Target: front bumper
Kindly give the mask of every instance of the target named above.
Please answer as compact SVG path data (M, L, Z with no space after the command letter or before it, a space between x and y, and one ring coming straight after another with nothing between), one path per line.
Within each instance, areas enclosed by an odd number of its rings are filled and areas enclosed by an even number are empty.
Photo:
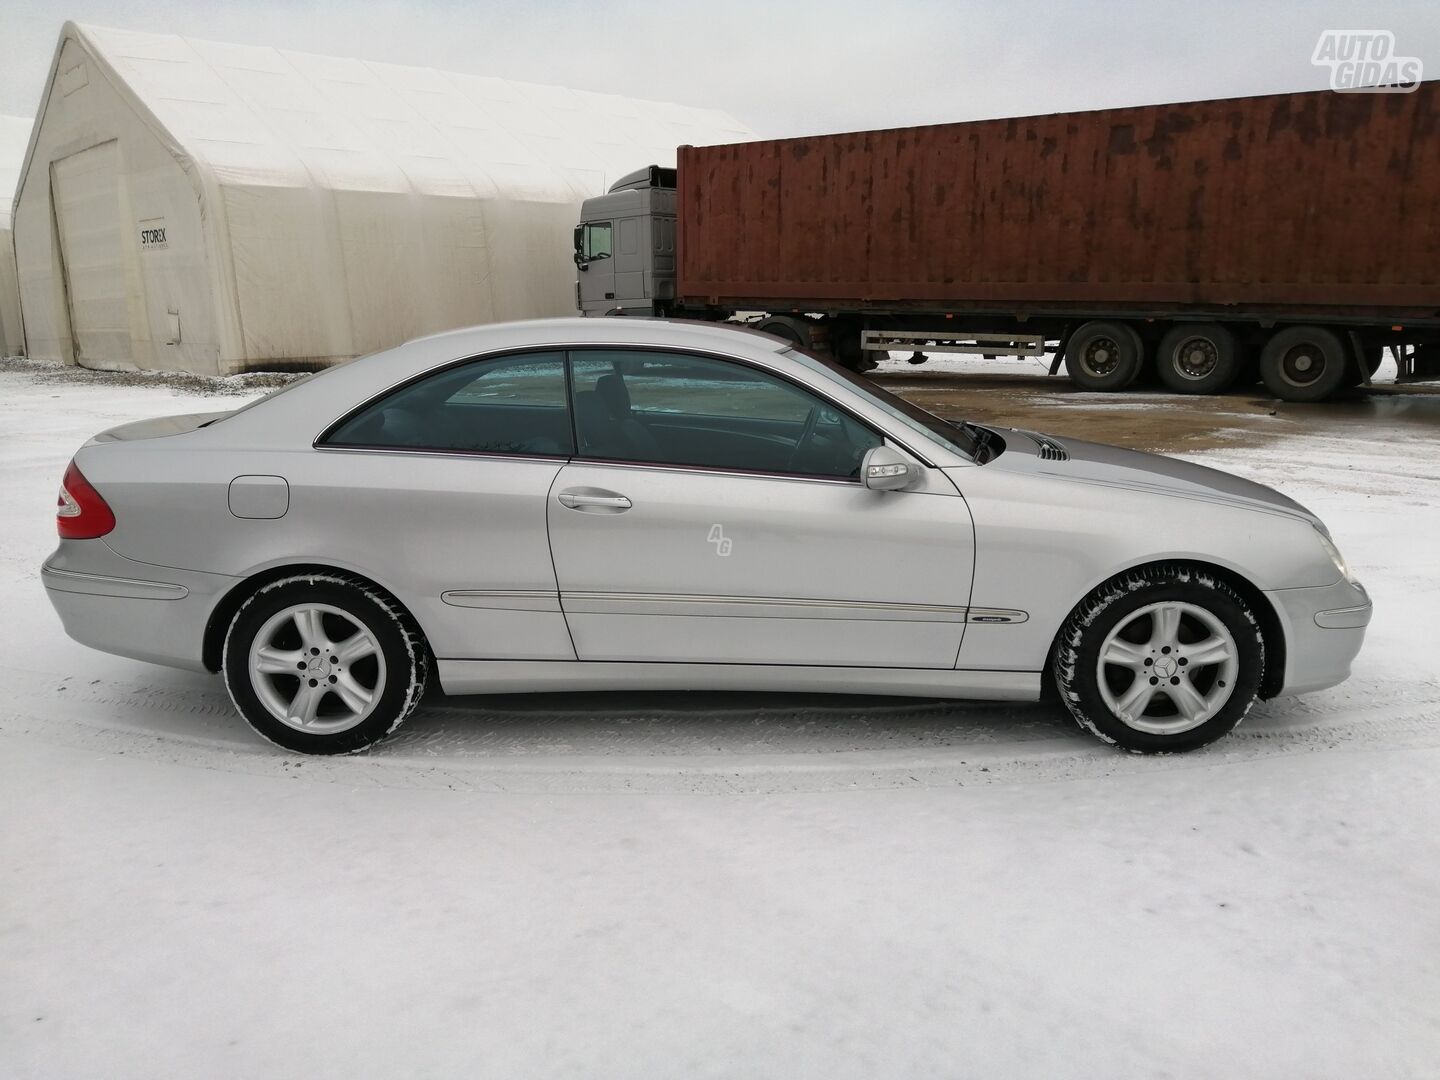
M1354 658L1360 650L1373 609L1368 593L1360 583L1342 579L1331 586L1278 590L1266 594L1273 602L1282 622L1287 646L1284 683L1280 694L1295 694L1332 687L1349 677Z
M42 582L66 632L78 642L101 651L158 664L204 672L203 643L205 626L217 600L233 582L229 577L139 563L119 555L101 540L64 540L41 569Z

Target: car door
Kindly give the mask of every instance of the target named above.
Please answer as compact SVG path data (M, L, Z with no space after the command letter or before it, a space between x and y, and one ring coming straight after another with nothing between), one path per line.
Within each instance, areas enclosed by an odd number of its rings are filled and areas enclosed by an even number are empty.
M884 436L808 390L777 375L734 360L669 352L594 349L570 353L572 407L577 433L577 457L558 472L546 509L561 603L581 660L953 668L961 640L973 569L973 529L966 503L939 470L925 469L922 490L887 492L866 489L858 479L860 458Z
M568 408L564 353L552 351L505 355L462 362L420 378L353 412L320 440L310 476L293 493L298 511L318 524L310 531L326 545L325 555L374 574L413 605L438 659L576 659L560 605L547 539L546 502L558 472L573 450L573 432Z

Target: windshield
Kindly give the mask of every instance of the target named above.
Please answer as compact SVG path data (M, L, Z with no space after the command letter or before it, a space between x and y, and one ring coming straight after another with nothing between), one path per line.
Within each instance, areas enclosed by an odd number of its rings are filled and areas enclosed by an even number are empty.
M871 380L833 361L789 347L783 354L810 369L838 377L896 420L912 430L973 460L983 457L974 429L949 422L884 389Z

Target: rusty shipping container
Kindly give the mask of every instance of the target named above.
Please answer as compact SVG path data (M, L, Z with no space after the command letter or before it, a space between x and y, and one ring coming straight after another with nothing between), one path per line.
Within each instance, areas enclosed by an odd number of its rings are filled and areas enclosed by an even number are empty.
M1440 82L1428 82L1409 93L1343 94L1324 91L895 129L680 150L678 299L686 306L815 311L986 311L1004 315L1116 310L1139 316L1246 310L1435 321L1440 315Z

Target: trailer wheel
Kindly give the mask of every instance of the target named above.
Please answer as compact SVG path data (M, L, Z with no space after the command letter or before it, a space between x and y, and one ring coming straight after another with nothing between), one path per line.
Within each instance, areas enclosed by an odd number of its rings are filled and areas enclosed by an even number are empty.
M1297 402L1315 402L1327 398L1345 385L1349 371L1348 351L1336 333L1322 327L1300 326L1287 328L1276 333L1265 346L1261 358L1261 374L1267 388L1282 400Z
M853 321L836 319L830 323L830 338L832 350L836 361L853 371L861 374L878 366L871 354L862 349L862 324Z
M1094 321L1084 324L1077 329L1068 342L1065 356L1067 372L1072 380L1084 389L1098 391L1118 391L1130 385L1140 373L1144 359L1144 346L1139 334L1124 322Z
M804 320L788 316L772 316L761 321L755 329L779 338L802 348L809 348L812 343L809 328Z
M1172 391L1184 394L1218 394L1229 388L1240 375L1241 357L1233 334L1224 326L1217 324L1179 324L1166 333L1161 341L1156 358L1156 366L1161 382Z

